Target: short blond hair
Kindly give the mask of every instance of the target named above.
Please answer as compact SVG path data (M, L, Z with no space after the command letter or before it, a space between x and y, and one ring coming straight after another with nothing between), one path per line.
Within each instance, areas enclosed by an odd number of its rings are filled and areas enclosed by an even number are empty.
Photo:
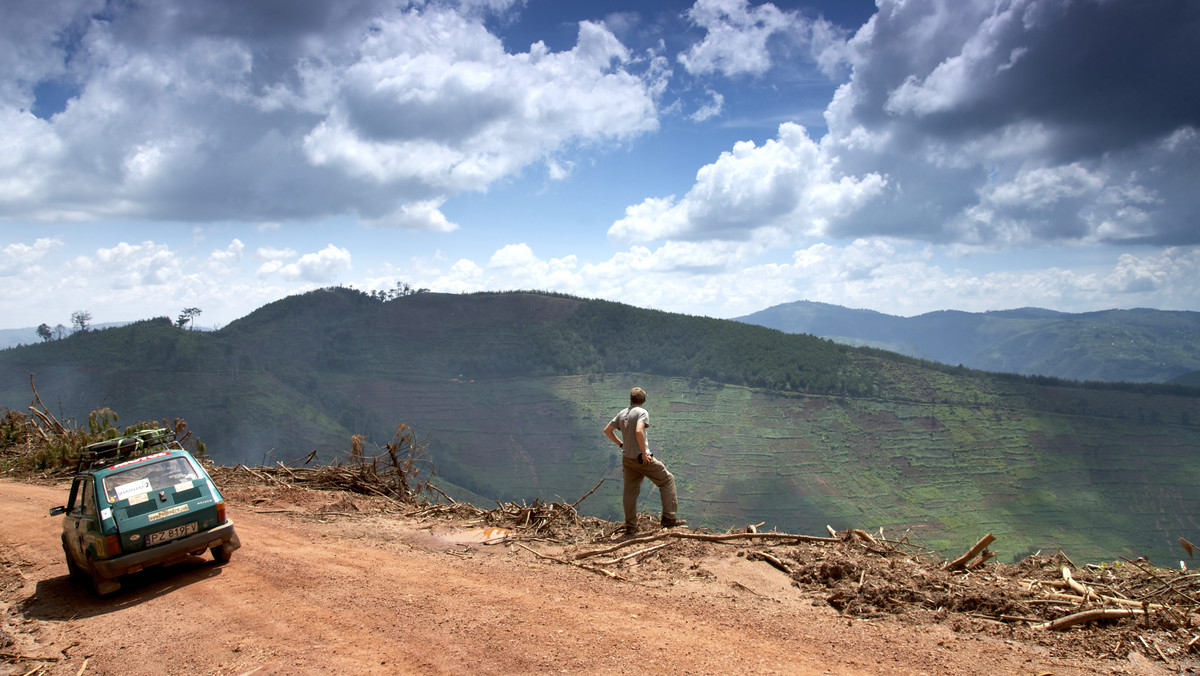
M647 396L645 391L639 387L633 387L630 392L630 403L635 406L639 406L645 403Z

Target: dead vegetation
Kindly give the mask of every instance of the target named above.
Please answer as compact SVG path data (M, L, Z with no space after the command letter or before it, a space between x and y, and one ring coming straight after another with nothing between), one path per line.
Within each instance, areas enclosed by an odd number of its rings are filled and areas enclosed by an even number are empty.
M406 494L395 476L407 454L358 455L356 462L300 471L286 466L218 469L218 478L268 486L347 490L374 498L375 509L429 524L430 529L450 530L486 527L506 529L503 535L480 544L518 548L549 564L573 566L621 582L669 581L705 574L697 562L718 557L738 557L774 568L801 596L832 607L846 618L946 624L957 632L986 634L1037 644L1065 657L1124 660L1134 651L1172 668L1200 669L1200 574L1158 567L1143 559L1077 566L1063 553L1031 556L1015 564L996 564L988 547L996 540L989 534L962 556L948 561L903 537L889 540L882 531L872 535L860 529L830 530L828 537L761 531L755 526L720 533L704 530L658 529L649 515L642 515L643 535L629 538L619 535L624 525L578 514L576 507L601 485L574 502L497 503L491 510L448 499L427 480L411 483ZM773 598L741 585L740 591L770 602ZM339 514L365 516L368 511L357 508ZM410 491L419 484L423 494Z
M426 493L442 493L429 483L435 472L426 452L427 440L418 440L411 426L400 424L392 440L374 453L368 453L366 438L360 434L352 437L350 450L345 461L340 460L324 465L313 465L317 451L290 463L277 462L270 466L260 465L252 468L242 464L233 467L211 466L210 475L222 485L241 483L247 476L262 483L283 486L298 486L320 490L349 492L380 497L399 507L418 504Z
M85 426L61 415L56 415L44 404L31 374L30 383L33 398L26 412L6 409L0 411L0 473L7 475L36 476L43 479L65 478L75 469L82 449L89 444L135 433L146 429L166 428L172 430L177 441L199 458L205 455L204 444L195 439L184 420L176 417L173 422L140 422L124 427L118 427L118 414L107 408L96 409L89 414Z

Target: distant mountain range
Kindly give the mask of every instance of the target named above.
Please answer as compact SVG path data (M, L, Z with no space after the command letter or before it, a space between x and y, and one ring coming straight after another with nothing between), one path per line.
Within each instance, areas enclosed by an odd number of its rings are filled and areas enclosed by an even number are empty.
M976 313L948 310L907 317L810 301L799 301L774 306L733 320L793 333L808 334L855 347L871 347L948 365L959 365L992 372L1044 376L1080 381L1169 383L1200 386L1200 312L1141 309L1070 313L1034 308ZM42 342L33 327L17 329L0 329L0 349ZM128 321L93 325L92 331L127 325ZM212 331L211 327L198 327L194 330Z
M849 345L874 347L940 363L996 372L1046 376L1079 381L1144 382L1198 384L1195 372L1200 371L1200 312L1141 309L1070 313L1031 308L980 313L937 311L909 318L809 301L798 301L769 308L735 319L791 333L809 334Z

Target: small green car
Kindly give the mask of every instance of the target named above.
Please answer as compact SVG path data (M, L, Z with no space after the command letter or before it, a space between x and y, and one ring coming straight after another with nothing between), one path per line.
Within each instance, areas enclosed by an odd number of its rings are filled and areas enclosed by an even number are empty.
M88 578L97 596L112 594L120 588L120 577L156 565L168 566L209 550L217 563L226 563L241 544L231 521L227 519L225 501L205 470L176 440L168 429L155 429L86 446L71 485L68 504L50 509L50 516L64 515L62 542L68 568L73 577Z

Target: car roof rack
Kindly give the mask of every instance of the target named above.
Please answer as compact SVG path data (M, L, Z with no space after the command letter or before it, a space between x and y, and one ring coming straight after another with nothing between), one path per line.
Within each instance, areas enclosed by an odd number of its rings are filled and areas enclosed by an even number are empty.
M175 442L175 435L168 428L155 428L140 431L134 434L115 438L89 444L82 449L77 472L104 466L114 462L139 455L145 451Z

